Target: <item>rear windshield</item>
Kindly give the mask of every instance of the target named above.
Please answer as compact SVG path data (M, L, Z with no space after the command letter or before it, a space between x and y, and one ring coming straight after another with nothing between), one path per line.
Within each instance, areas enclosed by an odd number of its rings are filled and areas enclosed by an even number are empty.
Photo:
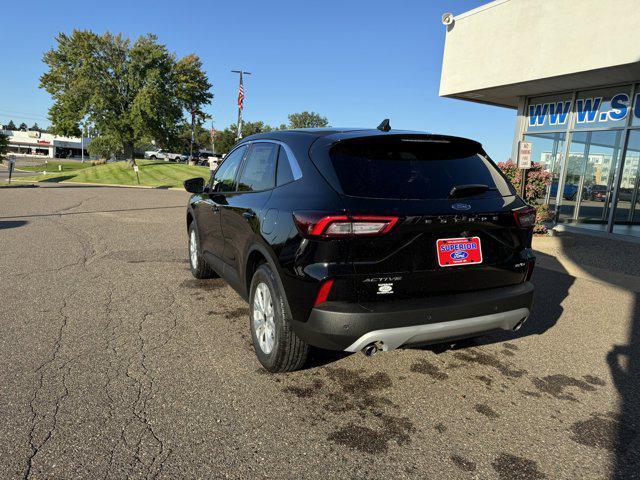
M330 151L330 158L344 194L352 196L375 198L412 199L447 199L454 186L477 184L487 185L489 190L482 193L476 193L476 197L510 196L515 193L494 164L478 151L478 145L471 142L462 142L456 143L445 140L428 140L417 138L370 138L350 140L336 144Z

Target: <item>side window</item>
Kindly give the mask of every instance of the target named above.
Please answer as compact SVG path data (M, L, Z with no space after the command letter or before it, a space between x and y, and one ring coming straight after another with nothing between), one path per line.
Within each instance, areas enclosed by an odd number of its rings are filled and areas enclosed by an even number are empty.
M293 174L291 168L288 156L284 148L281 146L279 150L278 162L277 169L277 186L283 185L290 182L294 180Z
M235 150L225 158L221 165L214 174L213 181L213 186L212 190L218 192L224 192L235 191L235 177L247 147L243 146Z
M246 160L238 182L238 191L258 191L272 189L275 185L275 178L277 157L279 148L277 144L259 142L252 145Z

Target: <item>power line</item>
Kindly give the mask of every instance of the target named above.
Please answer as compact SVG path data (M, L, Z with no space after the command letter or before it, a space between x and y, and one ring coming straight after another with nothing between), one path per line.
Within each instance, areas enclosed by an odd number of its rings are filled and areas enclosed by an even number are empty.
M47 117L27 114L23 114L19 113L0 110L0 115L8 117L13 117L28 120L49 122L50 121Z

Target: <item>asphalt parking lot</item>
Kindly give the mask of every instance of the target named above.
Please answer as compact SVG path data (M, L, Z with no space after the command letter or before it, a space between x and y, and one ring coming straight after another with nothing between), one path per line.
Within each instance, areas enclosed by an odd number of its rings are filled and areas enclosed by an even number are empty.
M188 270L184 217L186 192L73 186L42 187L0 190L1 285L0 340L0 470L4 478L390 478L493 478L502 479L583 478L640 478L640 292L638 274L639 245L567 237L537 241L541 263L534 276L537 292L533 316L519 332L498 334L448 348L401 350L373 356L316 353L307 369L292 374L270 375L259 368L250 343L247 305L220 280L196 281Z

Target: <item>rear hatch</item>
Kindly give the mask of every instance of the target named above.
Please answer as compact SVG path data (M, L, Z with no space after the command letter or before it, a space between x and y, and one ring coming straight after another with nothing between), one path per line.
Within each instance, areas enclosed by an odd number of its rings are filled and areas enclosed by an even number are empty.
M351 280L360 302L376 301L473 291L523 283L527 274L531 229L519 228L512 211L525 206L511 185L487 156L477 142L451 137L411 134L387 134L346 139L312 147L311 156L321 172L342 197L347 215L397 217L397 223L386 233L375 236L351 236L349 256L355 274Z

